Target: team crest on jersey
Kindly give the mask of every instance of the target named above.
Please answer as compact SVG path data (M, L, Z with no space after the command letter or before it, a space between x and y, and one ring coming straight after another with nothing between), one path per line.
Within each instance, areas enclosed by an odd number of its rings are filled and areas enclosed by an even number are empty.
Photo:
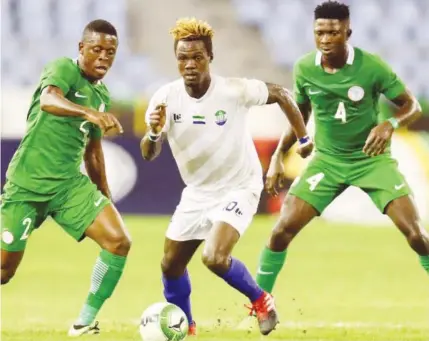
M223 126L227 121L227 113L223 110L218 110L215 114L215 123L220 126Z
M358 86L352 86L348 91L348 95L349 99L355 102L357 102L363 99L364 95L364 90L362 87Z

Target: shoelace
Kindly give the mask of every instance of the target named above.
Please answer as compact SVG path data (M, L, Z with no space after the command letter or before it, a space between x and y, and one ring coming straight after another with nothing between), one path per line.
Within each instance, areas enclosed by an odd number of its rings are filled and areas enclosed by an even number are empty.
M244 307L247 309L249 309L249 316L256 316L256 312L255 308L251 305L244 304Z

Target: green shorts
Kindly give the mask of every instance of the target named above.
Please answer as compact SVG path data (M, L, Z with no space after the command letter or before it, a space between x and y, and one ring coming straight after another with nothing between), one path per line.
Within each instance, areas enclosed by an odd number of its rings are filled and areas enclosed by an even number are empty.
M102 209L110 203L109 199L104 196L90 180L88 177L83 175L71 180L55 194L40 194L26 190L10 182L5 183L4 191L2 198L1 214L2 236L1 248L8 251L21 251L25 249L26 243L33 230L38 228L49 215L71 236L78 241L83 240L86 229L91 225Z
M404 177L399 171L397 161L387 155L383 155L356 161L349 161L339 160L329 156L316 154L300 177L296 178L290 189L289 194L293 195L300 198L310 204L320 213L339 195L349 186L354 186L359 188L368 194L374 203L381 212L385 213L386 206L394 199L411 194L411 191Z

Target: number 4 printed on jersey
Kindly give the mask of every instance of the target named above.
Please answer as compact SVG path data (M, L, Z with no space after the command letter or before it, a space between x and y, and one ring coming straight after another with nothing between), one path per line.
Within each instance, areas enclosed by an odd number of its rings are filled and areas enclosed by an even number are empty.
M336 112L334 118L342 121L342 123L346 123L347 121L347 116L345 107L344 102L339 102L339 104Z

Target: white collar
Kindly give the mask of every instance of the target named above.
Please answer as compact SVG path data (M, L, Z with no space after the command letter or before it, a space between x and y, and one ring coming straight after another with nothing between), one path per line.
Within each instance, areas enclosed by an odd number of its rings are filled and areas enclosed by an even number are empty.
M347 43L348 55L346 63L350 65L352 65L354 61L355 55L355 51L353 46ZM317 66L321 65L322 55L321 51L318 50L316 53L315 60L315 65Z

